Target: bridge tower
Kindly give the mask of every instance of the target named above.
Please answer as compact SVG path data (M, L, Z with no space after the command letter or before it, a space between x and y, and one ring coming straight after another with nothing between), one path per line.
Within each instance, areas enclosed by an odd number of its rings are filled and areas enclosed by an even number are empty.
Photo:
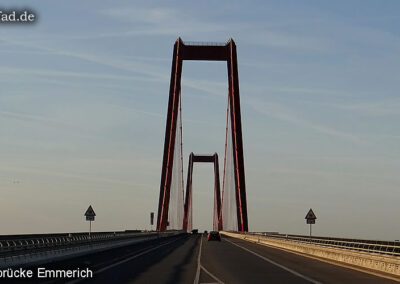
M232 38L226 43L205 44L201 43L185 43L179 37L174 44L171 73L169 97L164 144L157 222L157 231L165 231L170 223L169 214L171 202L171 184L177 185L180 189L175 191L180 197L173 200L174 206L179 207L176 219L178 223L183 224L184 213L183 190L182 124L181 109L181 81L182 65L184 60L227 61L228 85L227 130L226 135L223 184L223 193L229 190L234 191L236 212L235 216L223 216L224 199L222 196L222 206L214 208L220 212L214 212L221 220L220 224L226 224L225 218L236 218L237 231L248 231L247 207L243 147L240 104L239 85L236 45ZM232 187L228 188L227 183L225 183L228 164L227 160L232 162Z
M184 208L183 231L191 231L192 229L192 181L194 162L207 163L213 163L214 167L214 205L213 228L214 231L218 231L223 229L222 223L221 212L221 203L220 184L219 165L218 154L214 152L214 155L196 155L192 152L189 157L187 178L185 199Z

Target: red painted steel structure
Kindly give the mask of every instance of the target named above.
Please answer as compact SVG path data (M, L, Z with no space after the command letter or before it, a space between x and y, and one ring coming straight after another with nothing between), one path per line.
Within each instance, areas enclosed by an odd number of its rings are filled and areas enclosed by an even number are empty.
M235 190L237 214L238 231L248 231L247 208L244 165L242 133L241 122L239 87L238 71L236 47L235 43L232 38L225 44L209 44L211 45L184 43L179 37L174 44L169 96L168 111L167 116L163 160L160 187L157 227L157 231L165 231L167 227L173 160L178 109L180 100L181 80L182 66L183 60L202 60L223 61L227 61L228 81L228 91L230 115L230 119L232 130L232 135L235 175Z
M189 157L186 190L185 198L184 209L183 230L188 231L188 227L189 219L189 210L192 210L192 183L193 165L195 162L208 163L214 163L214 215L213 230L218 231L223 229L221 214L222 207L221 206L220 180L219 171L219 167L218 154L214 152L214 155L194 155L192 151Z

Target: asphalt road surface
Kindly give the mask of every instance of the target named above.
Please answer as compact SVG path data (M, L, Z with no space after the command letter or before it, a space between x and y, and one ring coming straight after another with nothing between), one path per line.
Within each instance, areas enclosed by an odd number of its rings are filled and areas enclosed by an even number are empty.
M45 266L52 269L81 268L88 267L94 271L94 278L87 280L74 280L70 283L192 283L307 283L397 283L397 282L365 273L279 250L233 238L223 237L221 242L215 241L207 241L206 236L198 235L187 235L160 240L81 257ZM59 282L64 284L65 280Z
M224 237L220 243L210 242L205 242L202 247L201 264L203 269L201 276L205 274L212 274L214 277L214 282L233 283L364 283L397 283L397 282L347 268L334 265L298 255L237 239ZM210 279L204 279L200 278L200 283L210 283Z

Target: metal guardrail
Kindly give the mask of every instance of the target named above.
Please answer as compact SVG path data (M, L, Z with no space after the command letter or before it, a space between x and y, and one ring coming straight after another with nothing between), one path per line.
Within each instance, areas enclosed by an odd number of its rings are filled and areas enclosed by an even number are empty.
M284 240L317 245L327 247L337 248L357 251L361 252L374 253L382 255L400 256L400 242L396 241L363 240L361 239L334 238L324 237L315 237L296 235L275 234L259 232L257 233L244 233L242 234L257 236L265 238L275 239L280 240Z
M90 238L88 233L51 234L29 235L20 235L0 236L0 258L7 257L14 255L22 255L30 252L31 251L46 251L56 249L63 247L67 247L83 245L90 243L95 243L115 241L146 236L157 236L161 233L156 232L136 231L122 231L118 232L107 232L91 233Z
M0 242L6 244L0 250L0 268L18 267L41 264L53 261L58 261L69 258L87 254L94 253L111 249L139 243L149 241L181 235L187 232L180 231L152 232L140 232L126 231L124 232L114 232L92 233L90 239L88 233L63 234L4 236L0 236Z
M187 46L226 46L227 44L227 42L204 42L188 41L184 41L183 44Z

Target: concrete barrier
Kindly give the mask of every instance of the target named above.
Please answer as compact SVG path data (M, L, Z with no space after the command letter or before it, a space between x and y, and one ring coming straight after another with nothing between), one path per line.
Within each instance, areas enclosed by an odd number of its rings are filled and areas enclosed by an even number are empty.
M366 270L370 270L382 275L387 274L395 276L400 276L400 258L396 256L381 255L377 253L372 253L353 251L345 249L325 247L320 245L303 243L287 240L280 240L258 235L242 234L224 231L220 233L230 237L241 239L275 248L293 252L306 256L314 257L323 260L331 261L340 264L345 264L349 265L348 267L352 268L352 266Z

